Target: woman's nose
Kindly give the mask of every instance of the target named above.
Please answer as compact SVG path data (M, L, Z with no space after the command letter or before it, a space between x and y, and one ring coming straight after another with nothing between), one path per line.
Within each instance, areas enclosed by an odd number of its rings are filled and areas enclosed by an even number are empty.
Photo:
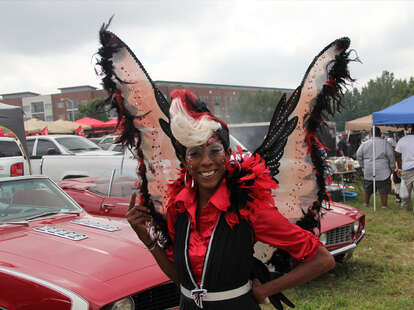
M212 161L208 152L203 152L201 159L201 165L207 165L212 163Z

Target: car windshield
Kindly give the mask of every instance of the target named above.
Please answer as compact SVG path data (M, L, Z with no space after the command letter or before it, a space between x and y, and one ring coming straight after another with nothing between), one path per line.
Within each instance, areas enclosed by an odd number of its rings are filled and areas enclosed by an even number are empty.
M16 221L24 221L44 215L72 212L78 212L82 209L74 202L58 187L52 182L45 178L32 178L34 179L8 180L0 181L0 224Z
M104 172L105 176L97 178L94 183L88 190L102 196L108 197L109 192L109 197L113 197L130 198L132 191L137 189L136 181L137 183L137 177L135 172L125 174L124 170L122 175L117 168L111 183L111 179L112 171Z
M77 153L87 151L97 150L101 150L101 149L98 145L91 141L86 138L85 138L78 136L75 136L71 137L66 137L56 138L56 141L66 149L67 151Z

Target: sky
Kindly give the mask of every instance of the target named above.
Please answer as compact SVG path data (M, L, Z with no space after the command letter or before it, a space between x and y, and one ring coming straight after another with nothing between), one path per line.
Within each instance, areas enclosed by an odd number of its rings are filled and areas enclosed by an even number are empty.
M58 1L14 1L0 0L0 94L29 91L41 94L59 93L58 88L85 85L101 88L100 77L95 73L96 53L100 47L98 35L100 27L114 14L109 30L118 35L133 51L154 81L159 80L263 87L296 88L313 59L323 48L336 39L346 36L351 39L351 49L355 50L362 63L352 62L350 66L351 76L357 80L350 87L362 88L371 79L376 79L386 70L394 73L395 78L407 79L414 75L414 18L414 1L229 1L180 1L143 0L135 1L76 1L72 0Z

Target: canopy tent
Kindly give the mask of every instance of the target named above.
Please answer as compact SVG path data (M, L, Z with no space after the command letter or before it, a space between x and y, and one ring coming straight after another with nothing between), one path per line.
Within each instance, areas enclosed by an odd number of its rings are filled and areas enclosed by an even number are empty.
M116 127L118 122L118 118L116 117L112 119L105 122L104 123L104 127Z
M40 120L36 118L34 118L24 121L24 125L25 131L29 134L36 134L41 132L44 128L48 126L48 123L44 121Z
M403 100L380 111L373 113L373 125L375 126L388 125L401 126L410 124L414 124L414 96L412 96ZM375 160L374 162L373 168L375 176ZM375 194L374 196L374 211L375 209ZM375 191L375 178L373 184ZM375 151L374 154L375 157Z
M28 156L28 149L26 143L26 138L23 119L23 112L22 108L16 106L8 105L0 102L0 127L4 128L11 132L15 135L17 140L22 147L24 153L24 157L25 157L28 163L30 173L31 175L31 169L30 162Z
M79 119L74 122L77 123L82 124L85 130L86 129L84 126L85 125L92 127L90 128L102 127L105 123L105 122L89 117L86 117Z
M412 97L407 98L402 101L388 107L380 111L373 113L373 123L375 126L386 125L394 125L399 126L411 124L414 124L414 96L410 96Z
M55 120L57 121L47 123L48 131L49 134L71 134L75 132L81 125L84 130L92 129L91 128L91 126L77 123L65 120Z
M348 131L352 130L355 131L371 131L373 126L372 113L371 115L367 115L347 122L345 122L345 130ZM389 126L382 126L380 127L383 132L388 131L398 131L399 129Z

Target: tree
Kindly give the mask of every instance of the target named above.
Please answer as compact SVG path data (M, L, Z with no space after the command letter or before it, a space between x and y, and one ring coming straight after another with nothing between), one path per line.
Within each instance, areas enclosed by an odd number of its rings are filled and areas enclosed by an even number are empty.
M93 98L85 105L79 105L78 107L78 111L76 115L76 119L79 119L85 117L89 117L97 119L102 121L106 121L108 120L108 116L107 111L105 111L103 107L99 107L98 104L103 101L102 100L101 98Z
M384 70L379 78L378 76L375 80L372 79L368 81L367 85L363 86L360 93L355 87L352 91L345 92L342 102L343 110L332 119L336 122L336 126L338 130L344 130L344 126L345 122L364 116L383 109L404 99L413 95L414 95L414 78L412 77L408 80L395 79L394 74Z
M266 91L259 91L254 95L248 92L243 91L240 94L238 101L229 104L227 110L230 117L230 123L258 122L268 122L270 121L276 106L280 99L283 94L279 91L268 92Z

